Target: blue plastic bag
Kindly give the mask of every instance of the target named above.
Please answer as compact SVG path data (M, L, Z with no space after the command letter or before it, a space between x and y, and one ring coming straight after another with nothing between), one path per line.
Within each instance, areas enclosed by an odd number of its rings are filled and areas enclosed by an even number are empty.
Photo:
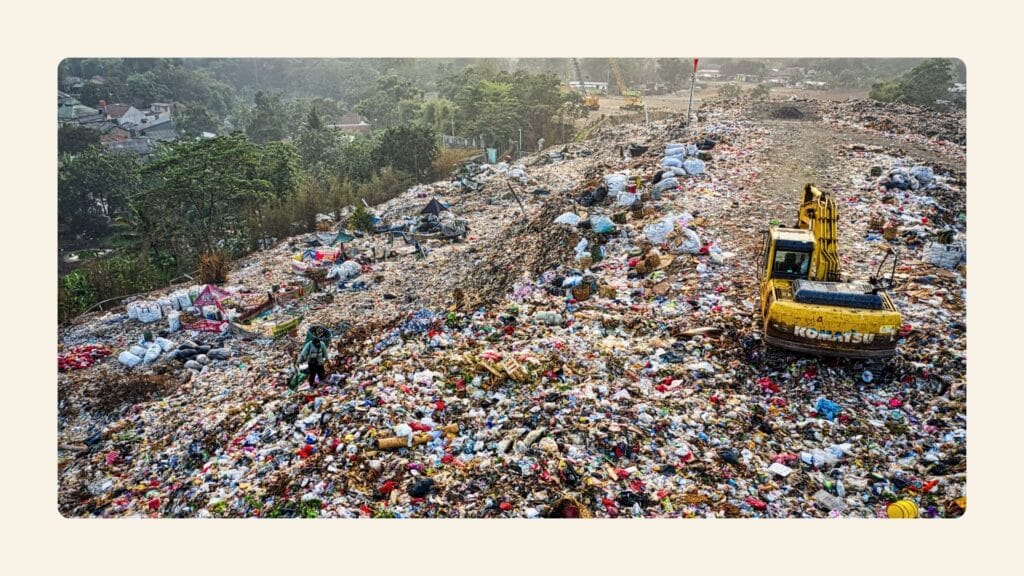
M842 407L836 403L831 401L824 397L820 397L817 401L815 408L815 411L823 417L830 421L834 420L840 411L842 411Z

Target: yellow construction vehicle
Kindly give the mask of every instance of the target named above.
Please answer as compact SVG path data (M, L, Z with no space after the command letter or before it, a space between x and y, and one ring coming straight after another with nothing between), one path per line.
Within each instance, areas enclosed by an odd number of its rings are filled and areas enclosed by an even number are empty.
M644 102L640 91L627 89L622 77L621 71L619 67L616 59L609 59L609 64L616 82L617 87L621 96L625 99L624 103L620 108L626 110L644 110Z
M579 85L579 93L581 94L584 106L588 109L594 111L598 110L600 107L599 99L597 95L587 90L581 69L577 58L573 58L572 61Z
M841 280L837 244L838 209L834 197L807 183L794 229L775 225L765 231L758 266L758 278L760 282L760 303L764 340L769 346L816 355L872 359L882 359L894 356L902 325L901 315L887 292L892 287L896 266L896 253L889 248L879 265L875 275L866 282L845 282ZM887 278L882 277L883 269L890 260L892 266Z

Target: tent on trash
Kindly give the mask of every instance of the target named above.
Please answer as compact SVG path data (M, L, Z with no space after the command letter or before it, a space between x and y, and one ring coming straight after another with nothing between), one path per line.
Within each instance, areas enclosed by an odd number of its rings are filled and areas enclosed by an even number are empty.
M204 306L216 306L221 312L225 312L222 301L230 296L228 292L209 284L203 286L193 303L194 306L201 308Z
M446 211L450 210L435 198L434 198L421 210L420 214L432 214L437 217L442 211Z

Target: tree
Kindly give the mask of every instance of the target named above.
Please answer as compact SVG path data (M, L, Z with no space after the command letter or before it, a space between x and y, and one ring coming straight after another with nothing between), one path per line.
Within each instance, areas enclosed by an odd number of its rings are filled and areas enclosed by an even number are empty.
M219 122L216 116L212 113L204 106L198 103L194 103L189 105L174 116L175 125L180 135L187 137L193 137L200 136L203 132L216 133L219 128Z
M869 93L869 98L884 102L894 102L899 98L900 92L900 87L898 82L894 81L888 82L881 82L873 84Z
M109 222L127 209L128 201L140 187L140 165L136 156L129 153L105 153L100 146L92 146L74 156L67 154L63 156L58 176L58 213L59 235L66 237L84 236L95 240L105 233Z
M360 183L369 181L373 176L376 169L376 152L378 144L377 140L364 136L356 136L350 140L340 145L336 162L337 166L336 170L339 180Z
M143 171L150 178L149 186L133 199L133 224L140 233L143 250L167 250L185 256L184 260L195 261L199 254L225 249L236 254L255 246L261 236L265 210L279 206L290 197L298 180L298 159L293 147L283 143L274 143L261 147L254 144L242 133L171 144L167 156L151 161Z
M419 180L427 178L430 174L432 165L438 154L438 145L435 133L430 128L413 126L399 126L389 128L381 135L378 147L375 152L375 162L377 166L382 168L388 166L400 171L407 172Z
M385 127L390 127L411 119L418 110L419 103L422 101L423 91L415 86L408 80L393 74L388 74L377 79L377 88L373 95L359 102L356 107L356 111L370 119L371 123Z
M246 128L246 132L254 143L260 144L271 141L282 140L287 134L285 110L279 94L269 95L261 91L255 94L255 107L253 115Z
M94 129L71 124L59 126L58 135L58 154L76 154L84 151L91 146L96 146L100 145L100 132Z
M737 85L733 83L728 83L719 87L718 92L718 97L722 99L734 99L742 96L743 90Z
M659 58L657 61L657 73L659 78L674 90L681 87L689 69L688 63L683 60L676 58Z
M767 99L770 93L770 87L766 84L762 83L751 89L749 93L752 98L757 99Z
M325 125L320 113L315 105L310 105L303 125L295 145L301 157L303 166L316 178L325 182L329 173L333 171L337 158L338 139L337 134Z
M900 89L899 101L923 107L934 107L936 100L946 98L953 82L951 61L945 59L930 59L915 67L903 76L899 81Z

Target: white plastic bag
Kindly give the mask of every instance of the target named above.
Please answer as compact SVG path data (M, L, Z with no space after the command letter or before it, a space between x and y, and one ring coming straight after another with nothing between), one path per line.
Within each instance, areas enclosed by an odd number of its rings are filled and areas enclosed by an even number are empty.
M570 212L567 212L562 214L553 221L557 224L566 224L571 226L575 226L580 222L580 217L574 213Z
M168 313L168 330L171 332L176 332L181 329L180 316L180 312L176 311L171 311L173 312Z
M161 348L162 352L167 352L171 350L177 346L173 341L160 337L155 339L155 343Z
M616 201L618 205L623 206L629 206L636 202L638 197L636 194L625 191L620 191L616 197Z
M162 352L161 345L154 343L149 345L147 349L143 358L143 363L148 364L154 361L159 357Z
M153 302L140 302L137 309L137 319L142 322L147 323L155 322L161 319L162 315L162 311L159 305Z
M122 364L130 368L135 366L142 362L142 359L128 351L123 351L118 357L118 361Z
M611 174L604 177L604 182L607 189L610 194L616 194L626 188L627 180L626 174L616 173L615 174Z
M674 224L673 218L669 216L644 227L643 232L645 237L654 244L657 245L664 243L672 232Z
M689 228L682 228L682 232L685 238L675 246L671 248L671 251L676 254L686 253L689 254L695 254L699 253L701 247L700 238L696 232Z
M694 158L689 158L683 162L683 167L689 175L700 175L704 173L705 169L705 163L701 160Z

